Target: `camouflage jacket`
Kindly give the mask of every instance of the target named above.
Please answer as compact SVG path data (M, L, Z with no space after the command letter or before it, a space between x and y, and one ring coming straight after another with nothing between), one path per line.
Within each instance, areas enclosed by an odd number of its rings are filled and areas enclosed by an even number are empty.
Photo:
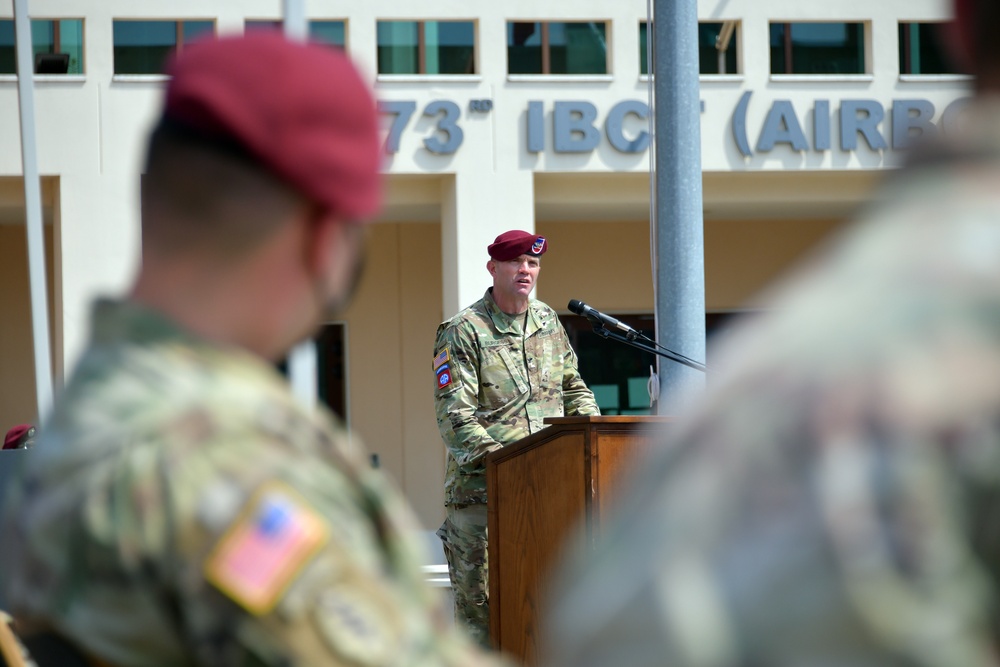
M192 338L155 314L134 305L99 302L92 340L35 448L21 457L24 465L4 504L2 580L12 611L22 624L52 628L93 656L115 665L460 665L492 663L455 632L434 594L423 582L414 520L403 502L330 413L300 407L275 369L249 353Z
M970 142L970 155L902 170L859 224L770 296L770 311L741 326L713 355L714 378L700 405L672 427L662 454L646 465L615 521L605 521L602 545L565 569L561 595L549 617L547 667L591 667L626 664L636 667L750 667L762 665L822 665L997 666L1000 639L1000 255L1000 105L989 110L991 130Z
M526 315L511 316L501 312L488 290L483 298L439 326L435 346L434 369L437 422L448 451L446 478L446 505L486 503L485 454L544 428L543 418L567 415L598 415L599 411L593 395L578 372L576 355L554 310L540 301L531 300Z

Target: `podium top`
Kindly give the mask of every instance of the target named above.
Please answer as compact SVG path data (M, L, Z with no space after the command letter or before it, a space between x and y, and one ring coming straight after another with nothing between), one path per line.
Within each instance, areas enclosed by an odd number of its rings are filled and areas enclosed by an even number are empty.
M591 416L549 417L542 420L546 424L559 425L588 424L592 423L599 424L652 423L668 423L674 421L676 418L672 416L658 415L597 415Z
M568 432L595 433L645 432L652 433L660 431L662 426L675 421L676 417L653 415L600 415L590 416L552 417L543 419L545 427L486 455L486 463L488 476L490 466L515 457L528 450L561 437Z

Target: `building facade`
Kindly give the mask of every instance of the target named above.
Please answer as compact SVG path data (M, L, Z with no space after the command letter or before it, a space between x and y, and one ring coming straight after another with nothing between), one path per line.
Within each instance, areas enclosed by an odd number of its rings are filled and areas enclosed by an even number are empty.
M485 248L501 230L533 229L551 242L536 295L564 314L571 297L650 329L654 301L650 232L649 81L646 32L647 4L639 0L429 2L306 0L313 37L348 51L370 76L380 101L386 134L387 205L372 229L367 272L354 305L320 335L321 395L341 412L402 487L428 528L442 518L444 450L433 419L431 362L436 324L480 297L489 283ZM911 137L948 128L969 92L969 80L943 62L933 34L948 17L945 0L836 0L820 3L791 0L699 0L699 18L707 311L710 318L753 308L758 291L862 206ZM57 386L86 342L88 308L95 295L122 292L135 270L140 232L138 194L144 138L158 109L164 55L206 32L229 33L269 26L281 18L281 0L183 0L146 6L127 0L31 0L37 127L48 262L51 332ZM0 351L0 430L35 418L35 404L12 10L0 6ZM599 386L606 410L641 410L646 360L600 339L567 316L589 382Z

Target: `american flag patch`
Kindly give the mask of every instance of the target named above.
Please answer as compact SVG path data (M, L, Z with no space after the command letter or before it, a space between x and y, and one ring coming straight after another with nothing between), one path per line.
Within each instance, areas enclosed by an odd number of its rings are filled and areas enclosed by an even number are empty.
M281 598L284 592L329 538L328 527L320 515L290 488L280 483L270 483L261 489L217 544L204 564L206 579L246 609L259 615L269 612Z
M450 360L449 352L447 346L433 359L433 367L436 373L439 368Z

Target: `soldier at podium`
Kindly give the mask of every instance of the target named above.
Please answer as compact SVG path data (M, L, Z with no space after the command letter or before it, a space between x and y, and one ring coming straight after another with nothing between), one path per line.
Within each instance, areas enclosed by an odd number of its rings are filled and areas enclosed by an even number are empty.
M455 594L456 616L484 646L489 646L488 581L486 556L487 532L485 455L542 429L544 417L600 414L594 396L578 372L577 358L554 309L529 296L538 278L541 257L548 249L546 238L517 229L500 234L488 248L487 268L494 282L481 299L438 327L434 353L435 397L437 422L448 451L445 491L447 518L437 533L442 539Z

